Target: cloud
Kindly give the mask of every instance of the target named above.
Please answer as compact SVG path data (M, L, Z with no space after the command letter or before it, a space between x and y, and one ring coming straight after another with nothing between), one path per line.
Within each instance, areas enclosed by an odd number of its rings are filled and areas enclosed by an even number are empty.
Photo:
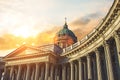
M71 23L74 25L87 25L85 24L89 23L90 19L86 19L88 18L84 19L79 18Z
M101 12L94 12L96 13L92 13L85 16L82 18L88 18L93 19L98 18L102 16L103 16Z
M41 32L37 35L33 37L24 38L22 37L13 35L8 33L9 34L4 34L4 35L0 37L0 45L3 45L1 46L0 47L0 49L11 49L19 47L21 45L23 45L23 43L29 44L32 45L32 44L37 45L52 44L54 43L54 38L56 34L59 30L63 28L63 26L54 26L52 25L47 27L49 28L47 29L46 30ZM101 16L97 13L92 13L94 14L90 14L85 16L81 18L79 18L75 20L68 24L70 30L71 29L73 31L78 38L79 41L82 38L95 28L98 23L101 19L99 19L97 18ZM91 17L94 15L95 15L95 17ZM38 29L39 29L38 25L37 28Z
M103 16L102 13L98 12L94 13L92 13L79 18L71 22L70 24L75 25L87 25L91 20L96 19L97 19Z
M76 35L77 36L79 40L89 33L95 28L102 18L103 17L102 13L98 12L94 13L92 13L84 16L75 20L70 23L70 27Z
M30 45L34 45L33 44L38 46L39 45L49 44L53 44L54 37L56 33L60 30L61 27L54 27L50 29L42 32L35 36L31 37L29 37L25 38L20 36L16 36L12 34L8 34L10 33L2 35L0 38L0 45L3 45L1 46L0 46L0 50L5 50L3 49L7 50L5 49L11 49L16 48L24 44L25 43Z

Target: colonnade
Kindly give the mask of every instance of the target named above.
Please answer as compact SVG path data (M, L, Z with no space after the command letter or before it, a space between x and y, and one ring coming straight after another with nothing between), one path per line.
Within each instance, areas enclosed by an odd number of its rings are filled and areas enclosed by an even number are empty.
M71 74L71 75L70 79L67 80L120 80L120 51L119 53L120 49L120 39L119 35L115 33L114 36L113 36L108 40L103 41L103 44L94 50L92 52L88 53L88 55L81 57L78 59L70 62ZM76 73L80 75L75 76L76 71L79 71ZM77 69L75 69L75 64L77 64Z
M42 63L28 64L20 65L10 66L6 67L5 71L4 72L5 76L4 74L4 79L2 80L53 80L53 69L54 69L52 65L52 64L48 63L47 61L46 63ZM50 65L52 66L50 67L49 68ZM52 69L49 69L50 68Z
M120 54L119 50L120 48L118 48L119 46L119 39L115 37L112 37L112 38L108 40L103 42L103 46L102 44L101 46L97 48L93 51L87 55L73 61L71 61L69 62L70 74L66 74L67 72L65 68L65 67L69 65L68 64L63 66L62 68L63 70L62 75L63 73L62 80L120 80L120 66L119 62L120 58L119 59ZM70 76L68 79L67 76ZM77 64L77 68L76 66Z

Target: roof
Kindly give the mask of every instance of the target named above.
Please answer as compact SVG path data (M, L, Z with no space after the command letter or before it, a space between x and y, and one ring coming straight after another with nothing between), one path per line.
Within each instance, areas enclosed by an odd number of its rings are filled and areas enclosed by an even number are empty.
M57 34L58 37L61 36L67 35L71 37L72 37L72 38L76 43L77 39L77 38L73 32L69 29L67 24L66 21L63 27L64 28L60 30Z

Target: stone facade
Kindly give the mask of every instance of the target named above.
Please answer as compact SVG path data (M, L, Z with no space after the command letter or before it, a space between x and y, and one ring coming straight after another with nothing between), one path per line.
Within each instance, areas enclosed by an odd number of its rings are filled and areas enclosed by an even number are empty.
M16 50L5 57L4 60L6 62L4 72L4 77L3 75L4 80L120 80L120 0L115 0L110 10L99 26L96 28L89 34L86 37L79 41L75 43L69 47L63 49L63 53L59 55L52 53L54 52L48 51L40 51L39 49L35 48L30 48L30 52L34 52L30 54L25 54L27 53L23 52L29 48L26 49L23 47Z

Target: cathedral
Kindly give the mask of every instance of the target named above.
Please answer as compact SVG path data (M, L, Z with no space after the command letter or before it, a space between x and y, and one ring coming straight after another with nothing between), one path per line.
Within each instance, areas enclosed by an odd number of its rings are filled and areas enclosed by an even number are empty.
M1 80L120 80L120 0L114 0L114 2L104 20L100 23L101 24L97 27L83 38L84 39L78 40L75 34L70 30L68 25L66 21L62 28L62 29L55 34L54 40L54 44L39 46L33 46L25 44L21 46L15 50L4 57L3 60L5 63L4 70L0 70L0 76Z

